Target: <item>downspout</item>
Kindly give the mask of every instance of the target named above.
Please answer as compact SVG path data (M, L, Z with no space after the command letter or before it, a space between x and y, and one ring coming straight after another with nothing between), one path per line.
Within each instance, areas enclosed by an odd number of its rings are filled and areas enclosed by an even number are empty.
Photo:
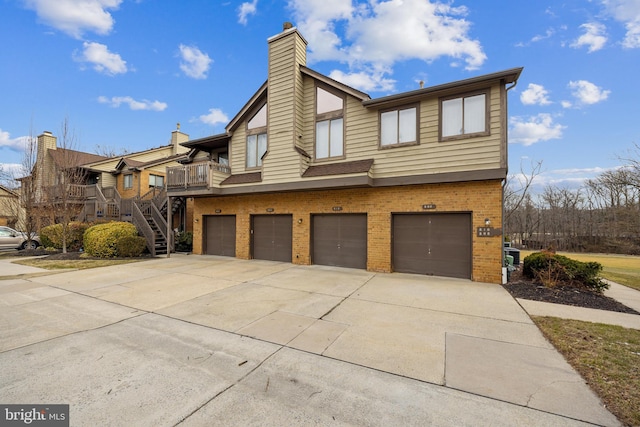
M507 181L505 178L502 185L502 216L501 220L502 234L501 245L500 245L502 264L503 268L505 268L504 262L505 258L504 248L505 226L505 213L504 209L505 203L504 192ZM505 122L507 139L505 146L505 150L507 150L506 156L507 160L507 175L508 173L508 115L508 111L505 112L506 124ZM517 84L517 79L513 84L505 89L506 96L508 96L508 93L511 89L515 88ZM504 105L508 105L508 101Z
M170 258L171 249L173 241L172 226L172 217L171 198L167 193L167 232L166 237L167 235L167 258Z

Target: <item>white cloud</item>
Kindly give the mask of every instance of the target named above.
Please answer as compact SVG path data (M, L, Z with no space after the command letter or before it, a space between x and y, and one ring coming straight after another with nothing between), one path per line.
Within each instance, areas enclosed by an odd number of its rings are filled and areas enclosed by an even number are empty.
M84 42L83 45L84 50L81 55L74 53L74 60L81 62L87 62L91 63L96 71L109 75L122 74L128 71L126 63L120 56L119 54L110 52L106 45L94 42Z
M113 18L107 10L117 10L123 0L25 0L26 6L35 11L39 18L48 25L76 38L81 38L83 34L88 31L103 35L107 34L112 30L114 22Z
M584 29L585 33L580 36L577 40L573 42L570 46L575 48L579 48L584 46L588 46L588 52L591 53L602 49L607 41L606 33L606 29L604 25L596 22L582 24L580 27Z
M565 100L561 101L562 108L571 108L573 105L573 103L569 101Z
M345 73L339 70L334 70L328 75L333 79L342 83L360 90L364 92L375 91L389 91L393 90L396 81L385 77L383 72L363 72Z
M447 2L434 2L422 0L358 1L330 0L288 0L289 7L293 10L297 25L309 43L309 61L332 60L349 63L350 71L347 75L366 80L365 74L370 74L369 80L380 80L375 74L390 72L395 62L414 59L430 62L443 58L449 58L451 67L463 65L468 70L480 68L487 58L479 41L470 36L471 22L466 19L468 10L464 7L455 7ZM344 40L338 36L337 27L344 36Z
M640 2L637 0L601 0L610 14L618 21L624 24L627 31L624 39L622 42L623 47L628 48L640 48Z
M204 123L214 126L220 124L225 124L229 122L228 116L220 109L213 108L209 110L208 114L199 116L199 120Z
M548 98L548 91L541 85L530 83L525 91L523 91L520 97L522 103L526 105L548 105L552 103Z
M248 21L248 16L255 15L257 11L257 6L258 0L253 0L253 2L246 2L242 3L238 10L238 22L243 25L246 25Z
M535 116L526 118L520 117L511 117L510 122L511 127L509 131L509 143L520 143L526 146L542 141L547 141L553 139L558 139L562 137L562 133L565 126L555 123L551 115L546 113L542 113Z
M0 180L6 180L5 185L12 185L16 182L12 182L14 177L19 177L24 176L23 169L23 165L16 163L0 163Z
M139 110L162 111L166 109L168 105L166 103L158 101L150 101L144 99L140 101L136 100L129 96L108 98L103 96L98 97L98 103L107 104L114 108L120 107L120 105L124 104L128 105L131 110Z
M537 42L551 37L555 34L555 30L553 29L547 29L544 35L538 35L534 36L531 40L531 42Z
M195 46L187 46L182 44L179 46L180 52L180 56L182 60L180 64L180 69L189 77L196 79L206 79L212 60L207 54L203 52Z
M0 148L7 148L13 151L20 152L24 150L28 143L30 136L23 136L15 138L11 138L9 132L3 131L0 128Z
M573 96L576 97L580 104L585 105L591 105L606 100L611 91L605 90L586 80L580 80L578 81L569 81L568 87L572 89Z

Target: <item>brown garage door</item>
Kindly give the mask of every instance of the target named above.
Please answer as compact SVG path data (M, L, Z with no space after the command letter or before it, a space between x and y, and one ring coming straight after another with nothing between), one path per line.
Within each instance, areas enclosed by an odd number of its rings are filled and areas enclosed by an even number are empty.
M471 278L472 238L471 216L467 213L453 213L449 214L393 214L393 271L462 278Z
M204 220L205 224L206 245L205 249L205 253L210 255L235 256L236 230L236 217L232 215L227 215L223 216L205 216Z
M336 214L332 215L312 215L312 227L313 249L312 260L314 264L366 269L367 263L367 218L365 214Z
M252 218L252 255L254 259L270 260L288 262L292 261L292 215L254 215Z

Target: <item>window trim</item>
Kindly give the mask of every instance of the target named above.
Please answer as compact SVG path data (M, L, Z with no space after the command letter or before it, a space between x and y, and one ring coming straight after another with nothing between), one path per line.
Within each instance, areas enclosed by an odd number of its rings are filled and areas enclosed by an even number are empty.
M316 82L314 89L314 113L313 136L313 160L319 162L340 160L346 158L346 119L345 117L347 100L345 95L327 85ZM317 126L319 122L329 121L329 129L332 120L342 119L342 154L333 156L330 154L331 140L329 137L328 148L329 155L327 157L317 158ZM318 114L318 89L321 89L328 93L341 99L342 99L342 109L327 112ZM329 135L332 133L329 130Z
M123 189L125 190L129 190L133 189L133 174L124 174L123 177ZM131 180L131 185L129 186L128 187L126 181L128 176Z
M148 179L148 187L151 188L164 188L165 186L165 177L161 175L155 174L150 173ZM158 186L155 184L156 178L162 178L162 186ZM152 185L151 183L151 179L152 175L154 178L154 184Z
M452 141L491 135L490 122L490 105L491 87L487 88L443 97L439 98L438 138L439 142ZM464 133L459 135L443 136L443 102L446 101L456 99L462 99L463 113L462 119L464 124L464 99L480 95L485 95L485 130L480 132Z
M420 103L413 103L411 104L405 104L389 108L381 109L378 112L378 150L390 149L400 147L420 145ZM403 110L406 110L416 108L416 140L407 142L397 142L393 144L382 145L382 114L389 112L395 111L399 112ZM398 124L398 132L400 129L399 122ZM398 121L400 116L398 115Z
M268 126L269 122L268 108L267 102L263 102L254 108L251 112L245 123L245 128L246 132L244 145L245 151L245 170L258 170L262 169L263 159L268 155L269 149ZM258 147L258 137L263 134L266 136L266 148L265 152L259 160L256 153L256 166L249 166L249 155L248 144L250 136L256 136L256 151ZM249 129L249 123L260 111L263 107L267 107L266 116L266 126Z

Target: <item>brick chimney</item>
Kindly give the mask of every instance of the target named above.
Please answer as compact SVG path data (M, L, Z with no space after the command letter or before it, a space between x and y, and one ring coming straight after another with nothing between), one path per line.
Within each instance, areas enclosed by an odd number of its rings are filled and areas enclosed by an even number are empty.
M172 131L171 138L171 143L173 147L173 154L178 154L183 153L189 151L189 149L179 144L189 141L189 135L181 132L180 129L180 123L177 123L177 130Z

